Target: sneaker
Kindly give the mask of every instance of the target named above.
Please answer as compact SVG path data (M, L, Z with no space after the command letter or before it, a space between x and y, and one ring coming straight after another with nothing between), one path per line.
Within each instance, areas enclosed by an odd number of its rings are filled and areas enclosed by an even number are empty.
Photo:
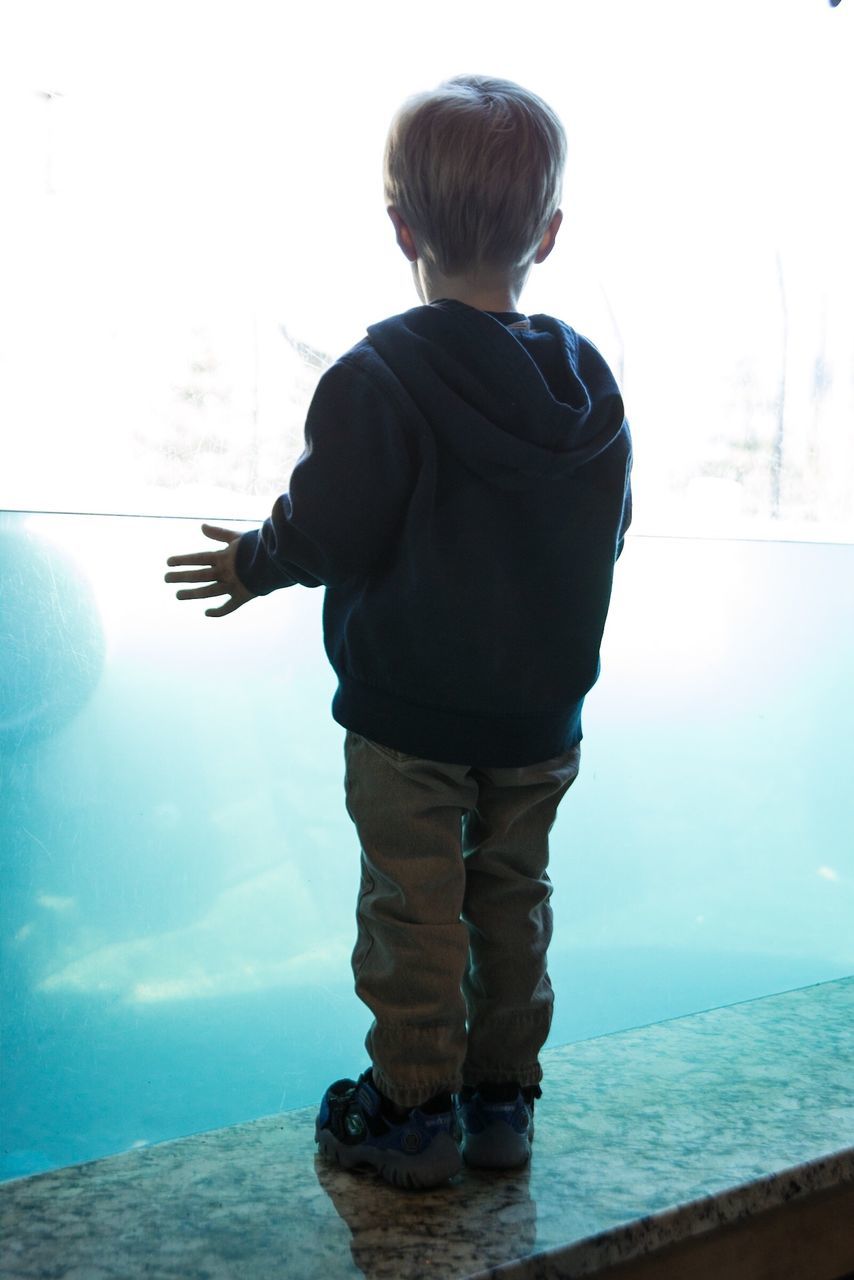
M417 1189L437 1186L454 1176L462 1167L459 1145L459 1131L450 1094L441 1095L399 1117L379 1092L369 1069L356 1080L343 1079L331 1085L324 1093L316 1123L315 1140L322 1155L347 1169L368 1166L373 1168L388 1182L395 1186Z
M462 1132L462 1156L470 1167L490 1169L510 1169L522 1167L530 1158L534 1129L533 1115L535 1099L543 1096L539 1085L521 1087L517 1084L495 1084L483 1083L476 1088L464 1087L457 1099L457 1110Z

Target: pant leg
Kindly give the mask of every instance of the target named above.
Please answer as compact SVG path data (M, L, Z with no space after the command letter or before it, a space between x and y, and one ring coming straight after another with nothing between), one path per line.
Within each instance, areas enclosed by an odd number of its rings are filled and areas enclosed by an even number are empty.
M537 1084L543 1078L538 1056L550 1029L554 997L547 970L547 950L552 935L551 884L548 874L549 836L560 800L579 773L580 747L554 759L519 769L472 769L478 784L477 808L463 817L463 845L466 873L463 918L469 932L470 956L462 985L468 1013L467 1055L463 1072L464 1083L475 1086L482 1081L516 1081L522 1085Z
M380 1090L400 1105L412 1106L439 1092L460 1090L466 1048L466 1008L461 989L469 948L468 930L461 919L465 889L465 870L462 853L462 814L477 804L477 786L467 766L427 761L384 747L348 730L345 741L347 811L356 825L361 845L361 880L357 911L357 940L352 959L357 994L375 1016L365 1042Z

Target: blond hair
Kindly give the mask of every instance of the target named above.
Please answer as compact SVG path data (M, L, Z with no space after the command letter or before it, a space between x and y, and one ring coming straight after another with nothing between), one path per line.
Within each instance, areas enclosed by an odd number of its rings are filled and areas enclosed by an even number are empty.
M566 154L566 136L559 118L541 98L509 80L475 75L459 75L441 83L436 89L415 94L402 103L391 122L384 153L384 188L386 203L396 207L413 232L420 257L447 276L475 275L484 270L516 271L528 268L560 203Z

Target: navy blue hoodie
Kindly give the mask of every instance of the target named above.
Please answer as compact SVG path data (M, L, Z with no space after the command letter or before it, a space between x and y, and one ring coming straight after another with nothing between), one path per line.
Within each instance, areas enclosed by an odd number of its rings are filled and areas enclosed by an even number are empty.
M367 335L322 374L307 412L304 452L263 528L241 535L236 564L239 578L256 595L298 583L326 587L323 614L324 645L339 682L331 713L339 724L389 747L434 760L485 766L521 766L557 756L580 741L582 700L598 677L600 644L610 598L613 572L631 516L631 439L618 386L594 344L553 316L487 312L444 298L367 327Z

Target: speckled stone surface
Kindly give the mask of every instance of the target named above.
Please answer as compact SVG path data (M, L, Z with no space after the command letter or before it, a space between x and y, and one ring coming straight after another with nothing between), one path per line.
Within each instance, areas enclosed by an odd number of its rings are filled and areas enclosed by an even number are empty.
M425 1193L399 1192L370 1174L345 1173L318 1160L313 1142L314 1110L293 1112L1 1185L0 1276L73 1280L133 1280L137 1278L333 1280L363 1276L384 1280L512 1276L516 1280L553 1280L562 1275L582 1276L820 1190L854 1181L854 977L547 1051L543 1098L537 1105L537 1133L531 1167L514 1174L462 1173L445 1188Z

